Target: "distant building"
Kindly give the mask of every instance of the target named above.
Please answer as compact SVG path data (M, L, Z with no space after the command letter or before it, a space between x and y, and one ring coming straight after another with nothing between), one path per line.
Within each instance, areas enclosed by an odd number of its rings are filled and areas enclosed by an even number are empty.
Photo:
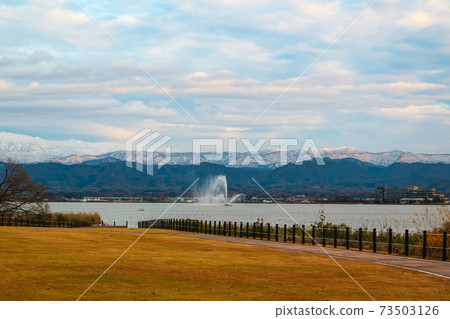
M430 201L439 202L444 199L444 194L437 194L435 187L428 190L421 190L416 186L411 186L404 189L387 189L384 187L377 187L376 192L375 202L380 203L419 203L425 201Z
M287 200L293 202L301 202L305 201L305 195L297 195L289 197L288 198Z

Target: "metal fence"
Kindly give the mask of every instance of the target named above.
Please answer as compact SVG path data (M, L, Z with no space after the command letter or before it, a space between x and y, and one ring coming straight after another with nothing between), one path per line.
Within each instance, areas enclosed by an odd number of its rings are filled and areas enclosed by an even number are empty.
M211 221L188 219L158 219L138 222L138 228L157 228L214 235L231 236L235 237L295 243L307 245L315 245L330 246L336 248L344 248L349 250L370 251L376 253L382 253L440 259L444 261L448 261L449 245L449 236L448 232L434 233L426 231L410 233L407 229L403 234L393 233L392 229L382 230L361 228L357 229L332 227L321 227L313 226L309 227L294 225L289 227L285 224L281 226L260 223L216 221Z
M0 226L4 226L27 227L53 227L68 228L72 228L72 223L63 221L54 221L37 219L33 219L21 217L7 216L2 215L0 218Z

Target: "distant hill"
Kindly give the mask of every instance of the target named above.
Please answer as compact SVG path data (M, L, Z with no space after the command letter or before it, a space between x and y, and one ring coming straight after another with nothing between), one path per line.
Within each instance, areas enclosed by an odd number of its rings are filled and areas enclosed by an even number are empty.
M439 191L450 195L450 164L397 163L386 167L382 167L352 159L344 159L336 160L325 158L326 166L318 166L315 161L308 161L300 165L289 164L272 170L245 167L237 168L207 163L200 165L167 165L158 170L151 176L126 166L125 162L112 159L93 161L72 165L65 165L58 163L49 163L27 164L23 165L34 181L45 184L50 190L62 193L71 192L125 194L146 194L163 193L178 194L186 189L196 178L200 178L199 185L208 177L222 174L227 176L230 191L253 193L262 191L252 180L253 178L270 191L289 194L301 193L312 194L342 194L358 192L373 196L376 186L385 186L389 188L403 188L410 185L416 185L422 188L435 188Z
M351 158L370 163L379 166L388 166L397 163L425 163L429 164L436 163L443 163L450 164L450 154L417 154L399 151L376 153L365 152L351 147L341 147L332 149L326 148L320 150L323 157L327 157L331 159L342 159ZM90 155L80 156L74 155L58 158L49 159L48 162L55 162L65 164L78 164L87 160L107 158L107 157L114 158L124 161L126 160L126 151L116 151L95 156ZM266 168L275 168L280 166L280 155L279 151L269 150L263 150L259 153L267 164ZM192 164L192 153L186 152L171 153L171 164L180 165L188 165ZM236 153L236 158L237 166L241 168L241 164L250 153L245 152ZM288 151L288 161L294 163L298 157L300 151L296 150ZM228 153L225 152L222 160L208 162L228 166ZM165 157L165 153L154 152L154 162L156 163ZM258 167L258 163L251 163L247 166L254 167ZM206 161L205 154L202 154L202 160Z
M0 159L6 159L10 157L22 163L53 162L69 165L78 164L88 161L109 158L114 158L122 161L126 161L126 151L120 150L109 152L106 150L117 149L106 143L95 144L94 152L92 146L84 145L74 148L70 141L66 143L51 141L46 140L42 138L4 132L0 132ZM364 151L354 148L345 146L336 148L322 148L320 151L323 157L327 157L333 159L340 159L351 158L370 163L379 166L387 166L397 163L425 163L429 164L442 163L450 164L450 154L418 154L396 150L395 151L374 153ZM275 168L280 166L280 153L276 150L264 150L260 152L262 157L267 164L264 168ZM172 153L171 160L171 164L178 165L188 165L192 164L192 153L187 152ZM288 161L293 163L297 159L299 150L292 150L288 152ZM236 154L236 159L238 166L242 163L249 154L245 152L240 152ZM212 163L228 166L228 154L225 152L223 160L217 161L212 161ZM154 156L155 163L166 155L155 151ZM254 167L258 167L256 163L251 163L250 166Z

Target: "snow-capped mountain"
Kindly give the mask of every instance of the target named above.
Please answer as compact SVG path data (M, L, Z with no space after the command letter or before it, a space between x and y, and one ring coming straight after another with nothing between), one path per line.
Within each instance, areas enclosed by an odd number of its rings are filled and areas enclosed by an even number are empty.
M332 159L353 158L364 162L368 162L378 166L388 166L394 163L414 163L418 162L425 163L450 163L450 154L426 154L420 153L418 154L396 150L389 152L372 153L363 151L350 147L340 147L332 149L326 148L320 150L323 157L328 157Z
M342 147L334 149L325 148L320 150L323 157L327 157L333 159L338 159L351 158L370 163L379 166L388 166L395 163L415 163L417 162L430 164L435 163L443 163L450 164L450 154L416 154L408 152L397 151L377 153L372 153L363 151L349 147ZM86 161L112 158L125 161L127 157L126 151L117 151L97 156L75 156L75 155L59 158L54 158L47 161L52 162L56 162L66 164L74 164L81 163ZM268 167L280 167L280 152L271 150L264 150L259 153ZM171 156L170 164L188 165L192 163L192 153L184 152L186 153L172 153ZM201 154L202 162L205 161L228 166L228 153L224 153L222 159L211 161L205 157L209 154ZM249 156L249 153L236 153L236 162L237 166L242 166L243 161ZM295 162L299 154L299 150L288 151L288 162ZM155 151L153 161L157 163L165 159L165 154ZM247 166L252 167L257 167L258 165L254 160ZM142 160L147 161L145 153Z
M26 135L4 132L0 132L0 160L4 160L11 158L21 163L43 162L53 158L70 157L71 155L75 157L72 161L66 164L73 164L82 162L91 159L96 159L97 156L118 148L117 144L98 142L100 143L85 142L76 140L58 141L51 141L38 137L34 137Z
M74 142L70 141L62 142L50 141L37 137L0 132L0 159L12 158L22 163L45 162L55 162L69 165L98 160L106 160L110 158L125 161L127 156L126 151L120 150L109 152L117 145L105 143ZM349 147L340 147L336 148L324 148L320 150L322 156L334 159L352 158L379 166L388 166L395 163L450 163L450 154L418 154L396 150L389 152L372 153ZM280 167L280 152L276 150L263 150L259 152L268 167ZM187 165L192 164L192 153L188 152L171 153L171 164ZM250 154L246 152L236 153L236 162L238 167ZM288 151L288 162L295 162L299 154L299 150ZM224 153L223 159L210 161L219 164L228 165L228 153ZM165 158L165 153L154 152L154 164ZM258 167L257 162L253 161L248 166ZM202 154L202 161L206 161L206 154Z
M37 162L44 161L53 157L59 157L71 154L71 150L54 144L42 138L10 133L0 132L0 159L6 160L8 158L12 158L22 163Z

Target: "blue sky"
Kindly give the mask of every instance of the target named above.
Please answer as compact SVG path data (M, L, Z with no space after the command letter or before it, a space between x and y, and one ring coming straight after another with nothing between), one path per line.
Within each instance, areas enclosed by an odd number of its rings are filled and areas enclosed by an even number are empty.
M123 148L127 138L146 127L171 135L175 149L189 151L192 137L211 138L314 138L319 147L350 146L373 152L396 150L430 153L448 153L450 136L449 78L450 52L450 1L412 1L380 0L358 20L320 60L252 127L254 121L373 1L254 1L220 0L176 1L77 1L94 18L201 124L196 124L71 0L1 0L0 8L0 131L34 136L57 141L108 142L114 148Z

